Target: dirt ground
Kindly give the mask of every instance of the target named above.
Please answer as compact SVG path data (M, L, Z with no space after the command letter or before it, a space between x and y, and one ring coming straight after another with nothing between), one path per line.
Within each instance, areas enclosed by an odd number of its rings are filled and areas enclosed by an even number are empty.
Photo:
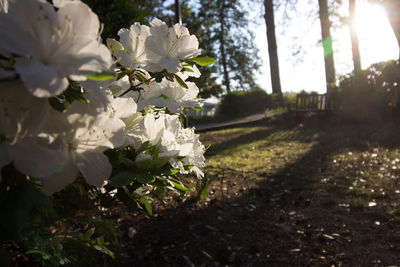
M399 194L400 184L397 171L392 175L390 184L368 185L367 189L375 193L379 190L383 192L375 195L357 193L347 194L342 189L358 179L365 163L369 170L382 169L384 158L394 162L400 142L396 140L400 132L395 124L385 131L379 126L354 126L351 122L345 126L335 123L320 127L297 122L283 127L299 130L304 141L318 130L319 137L312 149L293 162L268 173L257 173L260 179L243 179L243 173L232 167L231 171L214 170L208 193L204 201L197 201L194 194L184 201L171 195L165 204L155 204L153 217L141 212L134 214L120 207L113 210L109 217L119 219L119 227L123 233L121 252L116 257L117 266L395 266L400 265L400 198ZM221 132L220 139L213 133L203 134L203 141L238 143L249 142L246 137L226 140L228 133ZM333 155L343 151L349 158L343 158L343 165L331 160ZM258 126L269 130L278 125L262 122ZM369 160L360 161L361 154ZM376 179L371 175L366 179ZM307 127L314 128L310 133Z

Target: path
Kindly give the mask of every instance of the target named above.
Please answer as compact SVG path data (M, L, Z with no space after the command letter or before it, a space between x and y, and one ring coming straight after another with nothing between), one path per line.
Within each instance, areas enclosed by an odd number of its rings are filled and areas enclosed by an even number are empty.
M271 118L276 115L276 112L270 112L266 113L263 113L250 115L245 117L239 118L234 119L223 122L212 123L200 124L195 126L195 131L198 132L203 132L213 130L221 129L232 126L238 126L238 125L250 123L260 121L266 119Z

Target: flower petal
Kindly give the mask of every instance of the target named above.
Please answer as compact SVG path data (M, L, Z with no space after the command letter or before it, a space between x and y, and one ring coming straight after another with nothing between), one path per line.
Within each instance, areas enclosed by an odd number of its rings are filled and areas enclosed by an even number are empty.
M99 187L103 185L105 180L110 177L112 171L112 167L107 157L103 153L87 151L87 152L77 155L77 164L78 168L84 177L87 183L94 186Z
M59 94L65 90L68 86L68 80L56 71L55 68L45 65L39 61L31 59L23 58L19 58L16 60L15 67L16 71L19 73L21 78L30 93L37 97L50 97L55 96Z
M99 36L99 32L100 24L97 15L93 12L91 10L87 5L79 1L63 1L59 9L58 13L60 17L64 17L68 16L72 22L73 25L80 25L74 29L79 35L88 37L90 39L95 39Z
M68 185L75 181L76 177L77 179L78 170L70 161L64 168L62 171L46 177L40 178L42 182L42 188L44 192L48 195L50 195L61 190L67 186Z
M13 162L16 169L25 174L36 178L45 177L61 171L64 168L66 160L66 155L60 150L55 150L47 148L47 147L32 143L31 140L20 140L14 145L8 146L9 155Z

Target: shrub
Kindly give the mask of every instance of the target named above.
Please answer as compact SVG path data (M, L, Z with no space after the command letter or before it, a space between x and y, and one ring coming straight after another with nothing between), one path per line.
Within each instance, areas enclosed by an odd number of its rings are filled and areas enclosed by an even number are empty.
M344 115L353 117L356 116L361 119L365 119L380 115L389 110L399 107L399 90L398 83L400 80L400 67L398 61L391 60L391 61L377 63L364 70L357 76L353 72L339 77L339 86L333 98L333 102L335 109L341 109Z
M217 108L216 112L216 116L220 116L229 118L238 117L245 115L252 114L260 112L264 112L267 108L269 103L271 103L271 97L265 91L261 90L253 90L251 91L237 91L229 93L223 96L220 103Z

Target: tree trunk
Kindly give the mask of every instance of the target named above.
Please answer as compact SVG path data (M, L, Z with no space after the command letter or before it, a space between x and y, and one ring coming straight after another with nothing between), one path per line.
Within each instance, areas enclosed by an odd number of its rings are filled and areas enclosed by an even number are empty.
M220 33L219 38L220 43L221 63L223 68L224 80L224 84L226 88L226 93L230 93L231 89L230 88L229 73L228 73L226 57L225 46L225 2L224 0L220 0L219 3L219 8L220 28Z
M360 73L361 71L361 63L359 47L359 42L357 33L355 27L355 18L356 0L349 0L349 12L350 18L349 16L350 21L349 22L351 39L352 51L354 70L354 71L356 75Z
M400 12L400 2L398 1L388 0L384 0L383 3L385 6L387 11L387 15L393 31L397 40L399 48L398 69L399 73L400 71ZM397 103L396 108L399 113L400 109L400 79L399 81L398 79L396 88L397 90Z
M276 37L275 33L274 14L273 4L273 0L264 0L265 12L264 16L266 25L267 32L268 50L269 54L270 70L271 76L272 92L275 94L282 94L280 79L279 66Z
M329 13L327 0L318 0L319 6L319 13L321 26L322 40L323 47L324 51L325 69L326 79L327 92L330 93L336 84L335 79L335 72L333 52L332 45L332 38L330 32L330 28L331 24L329 20Z
M179 0L175 0L175 17L176 23L182 24L181 11Z
M400 51L400 2L398 1L388 0L384 0L383 3L385 5L387 12L389 21L398 43L399 49L399 53ZM400 53L399 55L399 61L400 59Z

